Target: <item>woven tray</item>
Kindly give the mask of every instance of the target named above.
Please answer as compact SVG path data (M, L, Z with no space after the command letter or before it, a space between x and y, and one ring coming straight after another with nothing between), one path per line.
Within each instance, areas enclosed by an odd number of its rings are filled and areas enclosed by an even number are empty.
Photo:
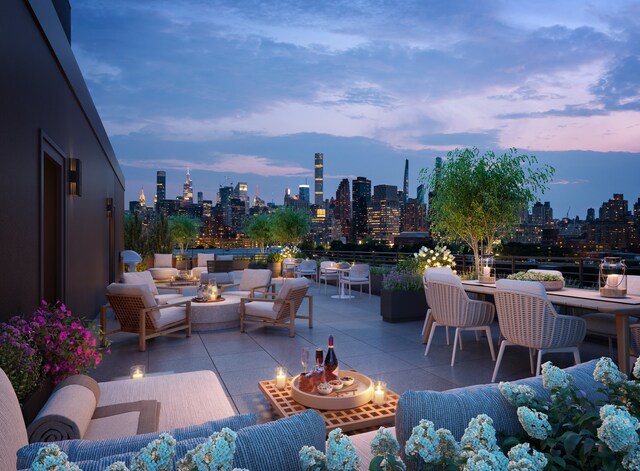
M194 297L193 299L192 297L192 302L204 304L209 303L216 303L220 302L225 301L225 298L221 297L216 300L201 299L201 298Z
M371 401L373 393L373 383L371 379L361 373L353 372L348 372L355 380L354 385L343 388L346 389L358 388L352 393L343 393L339 390L327 395L321 395L317 393L308 393L299 389L299 375L292 379L291 384L291 397L297 402L311 408L323 410L342 410L355 408L363 405Z

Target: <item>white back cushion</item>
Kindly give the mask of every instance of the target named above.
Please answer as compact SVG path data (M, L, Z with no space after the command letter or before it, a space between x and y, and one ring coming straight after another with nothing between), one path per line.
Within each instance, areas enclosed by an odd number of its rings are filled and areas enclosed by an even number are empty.
M429 280L429 274L438 273L442 273L450 275L454 275L452 268L448 267L426 267L423 273L423 278L425 278L428 282Z
M197 256L197 266L200 267L207 267L207 261L211 261L215 260L215 254L209 254L199 253Z
M122 277L125 284L147 284L150 290L153 295L159 295L158 290L156 285L150 272L148 271L141 272L132 272L124 273Z
M463 290L465 290L461 282L460 277L452 273L442 272L435 272L429 271L427 274L427 281L440 283L447 284L458 287Z
M244 291L249 291L253 288L266 285L270 283L272 274L272 271L267 269L244 269L242 275L240 282L239 290Z
M146 307L155 307L157 304L149 288L146 284L136 284L116 283L112 283L107 288L107 294L130 296L142 296L144 305Z
M298 288L305 287L309 287L309 281L307 278L301 277L302 278L286 279L280 291L276 297L276 299L287 299L291 290ZM273 309L276 313L281 309L282 305L274 302Z
M513 291L540 296L546 298L547 298L545 287L540 282L530 281L526 281L503 279L499 279L496 283L496 287L498 290L509 291Z
M322 261L320 265L321 268L336 268L336 262L332 261Z
M154 254L154 267L157 268L170 268L172 267L172 263L173 255L171 254Z
M640 275L627 275L627 294L633 296L640 296Z

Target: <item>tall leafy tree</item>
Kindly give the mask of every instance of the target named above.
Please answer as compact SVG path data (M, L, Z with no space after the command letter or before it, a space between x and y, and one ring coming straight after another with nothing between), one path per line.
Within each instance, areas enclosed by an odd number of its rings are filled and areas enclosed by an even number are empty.
M149 226L148 231L149 235L147 239L147 245L144 252L149 255L156 253L171 253L173 247L173 243L169 229L169 219L162 213L160 213L154 223Z
M169 231L172 239L179 247L181 255L184 256L190 244L195 243L199 235L200 231L201 222L196 219L183 215L179 215L171 218L169 222Z
M309 230L309 224L306 212L297 210L290 208L279 208L271 215L271 228L274 241L284 245L298 245L303 239Z
M260 215L255 215L250 218L245 227L245 234L257 243L262 253L264 254L265 246L270 244L273 240L271 214L258 214Z
M547 165L539 165L535 156L519 154L514 147L500 156L489 150L481 155L476 147L469 149L457 149L448 153L440 169L431 170L423 169L420 173L420 180L425 183L433 194L429 211L432 230L449 242L462 242L467 244L473 252L478 272L482 247L486 247L486 253L491 253L493 242L512 231L519 221L519 212L535 201L538 194L544 193L554 173L554 169Z
M128 250L133 250L141 255L145 255L146 247L146 238L145 229L142 220L137 212L125 214L124 221L124 247Z

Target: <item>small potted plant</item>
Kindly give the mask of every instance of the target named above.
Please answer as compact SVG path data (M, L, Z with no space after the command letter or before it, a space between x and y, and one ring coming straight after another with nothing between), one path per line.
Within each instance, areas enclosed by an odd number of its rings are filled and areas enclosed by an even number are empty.
M544 286L546 291L556 291L564 288L565 284L563 276L555 273L545 273L538 271L528 271L526 272L522 271L507 276L507 279L523 281L534 281L539 282Z
M270 269L272 272L272 277L275 278L280 277L282 272L282 262L284 257L280 251L273 251L268 254L266 258L267 262L267 269Z

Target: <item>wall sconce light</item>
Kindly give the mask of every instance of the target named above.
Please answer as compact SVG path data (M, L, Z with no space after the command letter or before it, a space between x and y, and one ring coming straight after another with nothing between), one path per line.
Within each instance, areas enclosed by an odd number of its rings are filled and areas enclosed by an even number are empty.
M113 203L113 198L109 197L107 197L106 200L106 206L107 218L112 218L113 216L113 208L114 210Z
M82 192L82 164L80 159L70 158L69 161L68 179L69 185L69 191L70 195L81 196Z

